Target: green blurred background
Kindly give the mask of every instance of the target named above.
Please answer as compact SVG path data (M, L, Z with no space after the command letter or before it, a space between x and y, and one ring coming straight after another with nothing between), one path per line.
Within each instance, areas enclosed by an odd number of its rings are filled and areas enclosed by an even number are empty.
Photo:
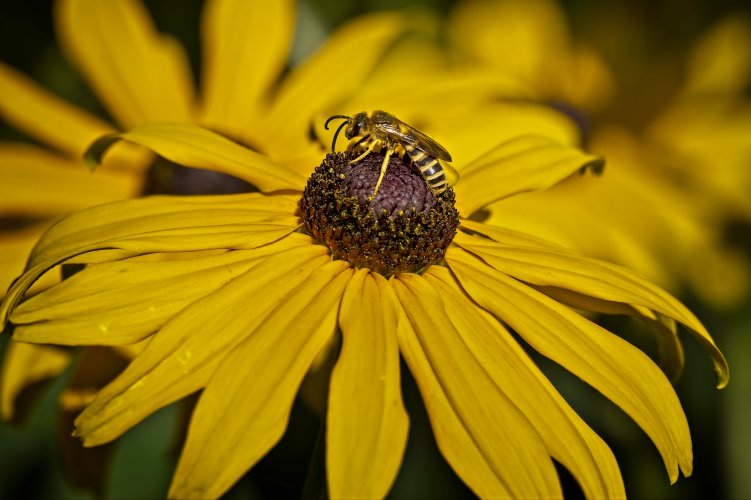
M573 376L538 357L538 361L570 403L611 446L621 466L628 494L633 498L751 498L751 432L747 429L751 418L751 304L729 311L715 311L686 294L679 296L707 326L731 364L730 387L716 392L708 360L697 344L685 336L686 372L676 387L687 414L694 442L694 474L670 487L660 457L645 435L608 401L582 386ZM29 408L18 422L0 425L0 498L163 498L175 465L191 402L173 405L158 412L105 450L83 453L71 449L71 441L61 438L71 429L71 419L60 415L55 401L70 374L28 392ZM574 36L592 43L604 54L618 82L620 97L605 113L636 129L649 120L678 85L689 44L716 20L731 12L751 12L748 1L646 1L590 2L574 0L563 2ZM28 74L54 92L99 115L107 116L87 87L65 61L55 43L50 0L27 2L4 0L0 2L0 59ZM227 494L226 498L253 498L319 496L321 471L315 459L320 419L300 401L294 407L289 429L282 442ZM411 418L410 438L404 464L390 496L397 498L452 498L472 496L438 454L417 390L404 368L405 401ZM445 15L455 2L451 0L420 0L402 1L308 0L301 3L292 61L306 57L323 41L329 31L352 16L373 10L421 6ZM200 67L200 42L197 29L202 7L201 0L161 1L145 1L159 29L177 36L188 50L194 68ZM648 351L654 350L626 320L613 320L611 326ZM573 481L561 470L566 494L573 499L582 495ZM0 124L0 139L29 140L4 124ZM0 338L0 352L6 349L7 337Z

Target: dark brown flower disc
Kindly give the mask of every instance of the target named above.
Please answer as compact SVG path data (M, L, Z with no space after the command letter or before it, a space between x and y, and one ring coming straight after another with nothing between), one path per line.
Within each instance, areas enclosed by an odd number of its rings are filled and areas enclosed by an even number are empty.
M405 272L421 272L431 265L441 262L459 224L458 213L454 206L454 194L451 188L436 196L430 189L415 167L394 155L391 159L377 194L371 199L381 168L383 156L373 152L356 164L348 163L359 155L350 152L329 154L309 179L300 203L301 210L308 233L328 246L335 258L349 261L356 268L368 268L385 276Z

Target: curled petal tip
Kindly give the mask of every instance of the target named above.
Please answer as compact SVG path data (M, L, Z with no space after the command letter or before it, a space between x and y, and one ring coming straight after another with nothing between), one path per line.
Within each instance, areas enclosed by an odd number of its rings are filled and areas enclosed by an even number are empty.
M112 145L120 139L120 134L108 134L100 137L91 144L83 155L84 162L88 169L92 171L101 164L103 157Z

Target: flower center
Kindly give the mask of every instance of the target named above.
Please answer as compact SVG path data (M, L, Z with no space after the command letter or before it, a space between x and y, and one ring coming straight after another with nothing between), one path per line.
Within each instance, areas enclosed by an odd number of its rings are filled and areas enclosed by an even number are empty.
M380 172L383 156L377 153L372 153L356 164L349 164L358 154L350 152L329 154L309 179L301 200L300 206L308 233L324 243L331 251L334 258L346 260L358 268L365 267L386 276L406 272L421 272L431 265L441 262L459 224L458 212L454 207L454 193L450 188L437 196L433 194L416 168L394 155L390 160L378 193L370 200Z

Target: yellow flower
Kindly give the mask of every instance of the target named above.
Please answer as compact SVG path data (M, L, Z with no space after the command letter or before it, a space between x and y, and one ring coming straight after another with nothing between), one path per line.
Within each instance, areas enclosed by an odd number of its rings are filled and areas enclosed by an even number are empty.
M0 296L10 286L12 279L21 272L34 243L53 221L75 210L109 201L138 196L143 191L152 155L134 147L116 148L95 176L85 169L80 159L89 144L99 136L139 124L164 121L201 123L251 145L263 144L265 154L291 167L308 165L320 155L319 147L307 139L309 121L318 111L334 105L359 88L384 50L406 29L405 14L379 13L358 18L342 26L310 57L284 73L292 43L296 3L290 0L269 2L221 0L207 2L202 18L203 64L201 68L201 88L196 90L184 50L173 38L158 32L141 2L118 0L103 2L61 0L55 3L55 21L62 51L89 84L115 124L107 122L55 96L14 69L0 61L0 117L45 146L0 142L0 217L25 222L21 226L5 225L0 233ZM13 415L13 400L24 386L60 372L67 363L67 354L58 350L11 343L2 378L0 413L6 419ZM51 273L38 287L43 288L57 281Z
M609 159L607 171L601 178L564 183L549 191L514 199L512 203L489 208L492 222L498 221L515 228L534 231L553 241L640 271L663 286L676 290L687 284L698 297L715 307L732 307L742 303L751 289L751 266L744 252L727 244L724 228L734 218L751 221L749 151L751 124L748 99L742 92L748 87L751 64L751 23L744 17L730 17L719 22L691 50L686 81L666 109L648 112L657 118L634 134L621 124L603 122L602 107L616 99L614 83L600 57L589 47L571 39L564 15L554 2L543 0L527 2L496 0L484 2L472 1L459 4L449 23L453 44L478 63L527 84L531 98L567 109L581 121L588 149ZM621 103L622 110L634 108ZM653 74L643 76L649 82Z
M304 178L204 129L187 125L142 125L118 137L149 147L171 161L194 167L213 166L249 181L266 193L181 198L155 197L107 204L75 214L52 227L35 247L26 269L5 298L0 317L12 323L17 341L73 345L122 345L149 339L148 345L114 381L100 391L76 422L76 433L90 446L111 441L157 409L202 389L170 491L171 498L219 497L281 438L300 382L315 360L341 332L342 346L329 384L326 445L329 496L336 498L385 496L399 469L409 424L400 396L399 355L403 357L418 384L441 452L463 481L482 498L561 496L553 458L573 473L588 498L621 497L625 494L618 466L610 449L573 411L509 332L591 385L629 414L653 441L663 457L671 482L692 472L690 433L681 406L666 376L644 353L576 311L583 310L635 315L662 333L672 372L682 360L674 325L684 325L712 355L721 388L729 377L725 361L701 323L672 296L625 269L571 253L524 233L464 218L444 257L424 265L411 258L422 248L435 251L434 220L451 220L453 191L432 198L417 174L399 174L401 161L393 157L378 199L396 203L392 215L371 213L367 200L341 187L364 171L366 162L350 168L340 156L330 155L309 180L298 209ZM456 208L467 217L494 201L546 188L600 159L540 137L525 137L505 142L461 168L462 180L455 186ZM64 262L87 264L86 269L36 296L24 299L24 293L42 273ZM383 276L347 261L404 258L422 270ZM411 193L426 203L395 201L384 194L394 182L416 187ZM91 152L100 157L115 139L107 136ZM381 161L377 155L369 186L373 187ZM402 237L412 237L411 244L388 246ZM381 218L370 240L360 239ZM332 250L307 234L325 238Z

